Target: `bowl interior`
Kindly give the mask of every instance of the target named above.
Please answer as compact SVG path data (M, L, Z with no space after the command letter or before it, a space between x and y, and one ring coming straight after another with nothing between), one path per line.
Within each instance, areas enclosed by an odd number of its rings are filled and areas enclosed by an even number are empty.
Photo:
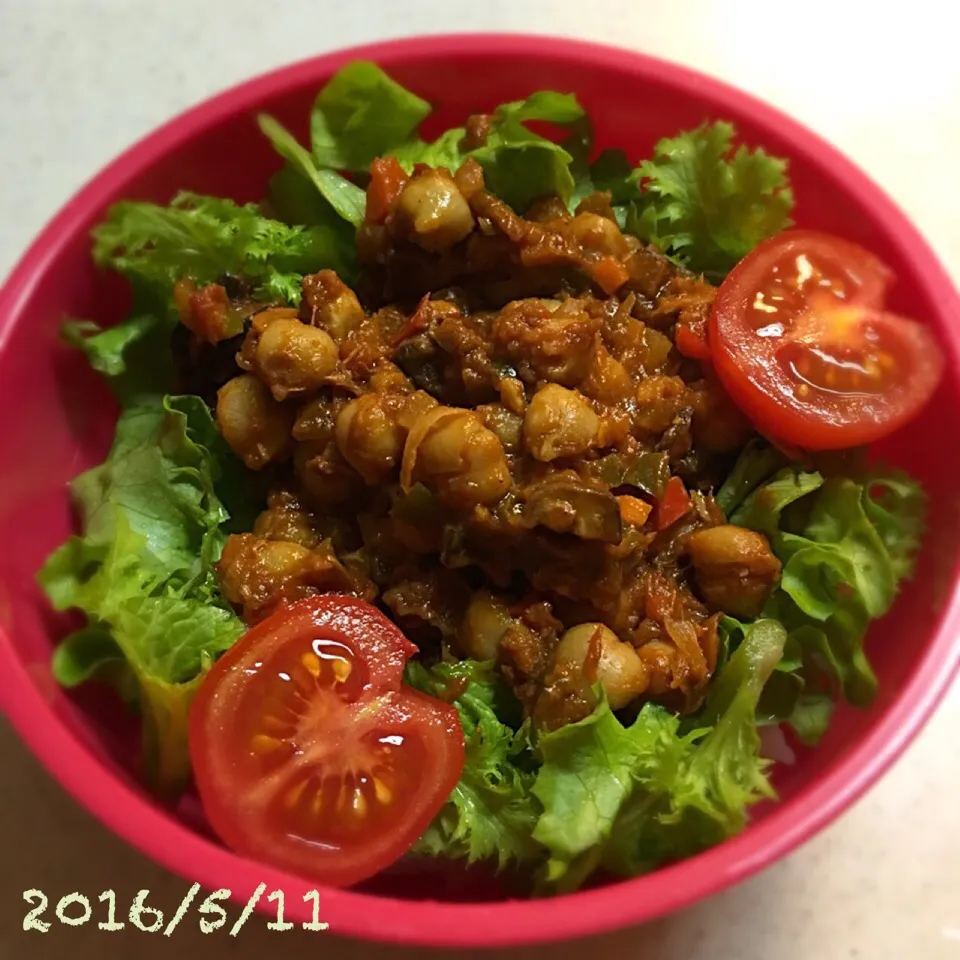
M0 419L0 623L53 717L87 748L91 759L136 792L137 728L107 692L91 687L68 696L54 686L48 665L53 643L66 624L48 611L33 578L44 557L71 532L72 520L65 484L81 470L100 461L110 443L115 412L106 389L78 355L59 343L58 330L65 315L110 321L121 315L127 304L122 284L95 271L89 259L88 232L110 201L135 197L167 202L179 188L257 201L279 161L255 126L255 109L267 109L305 141L310 104L317 88L349 55L298 66L242 89L225 105L204 107L119 164L70 207L31 262L41 269L11 285L0 323L0 401L8 414ZM428 134L461 122L468 115L546 87L576 93L594 120L600 147L623 147L634 161L647 154L658 138L718 117L733 120L743 141L788 157L797 201L796 222L857 240L881 256L897 273L893 307L946 330L945 308L884 208L865 202L822 148L795 127L720 86L651 62L560 43L536 47L536 55L521 56L507 44L435 44L384 46L377 58L397 79L437 106ZM880 724L914 677L935 633L954 582L960 517L952 479L960 470L960 444L938 442L944 419L960 413L956 360L943 387L920 421L885 445L881 453L922 479L931 497L932 522L915 579L904 590L891 614L870 631L867 650L880 678L880 698L868 712L841 708L824 742L815 750L799 750L795 764L778 768L776 780L783 803L756 810L754 821L790 816L790 804L843 761L844 755ZM502 895L484 885L427 886L427 878L384 877L371 889L394 898L441 896L454 900ZM191 830L204 831L202 820L187 803L177 813ZM474 929L472 943L491 938Z

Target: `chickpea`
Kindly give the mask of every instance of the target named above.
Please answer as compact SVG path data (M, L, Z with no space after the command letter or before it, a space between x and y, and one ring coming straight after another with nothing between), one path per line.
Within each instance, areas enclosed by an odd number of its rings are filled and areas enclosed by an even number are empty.
M479 503L491 503L500 499L509 489L511 478L502 445L495 434L483 426L477 415L471 410L438 406L421 416L410 431L404 447L400 482L406 490L419 481L432 488L451 506L467 508Z
M251 375L244 374L231 379L218 391L216 413L218 427L226 442L250 470L259 470L272 460L279 459L287 450L294 412L284 407L273 398L264 384Z
M631 397L634 391L634 384L624 365L609 353L602 343L597 345L586 379L579 386L584 395L605 404L612 405L618 404Z
M280 540L269 540L250 534L241 534L228 537L217 566L221 587L225 596L231 603L258 606L264 605L272 597L280 594L285 586L305 570L311 555L310 550L301 544Z
M647 433L662 433L669 428L679 410L690 403L690 392L681 377L654 376L640 381L636 387L636 404L633 416L634 427Z
M295 472L312 507L329 508L349 500L356 491L359 479L354 471L342 456L335 443L331 442L304 442L296 445L293 457Z
M414 388L410 380L396 364L384 360L370 376L369 387L372 392L379 393L411 393Z
M672 643L662 640L653 640L641 646L637 651L637 655L648 676L648 693L653 696L661 696L673 688L680 686L686 676L687 669L681 654Z
M450 247L466 237L474 228L474 219L469 206L452 178L444 171L431 169L411 178L398 197L394 215L396 225L416 243L427 251L437 252Z
M498 351L514 361L530 365L538 378L570 387L576 387L588 375L602 320L586 311L584 301L573 298L563 301L531 298L511 301L494 318L491 328L491 338Z
M781 563L771 550L768 542L763 535L737 526L727 524L698 531L687 538L685 546L693 564L696 581L701 596L712 607L738 617L752 617L758 615L780 575Z
M694 407L693 431L696 444L707 451L723 453L742 447L750 437L752 429L749 421L733 403L717 380L710 378L694 386L692 400Z
M291 433L296 441L308 441L327 442L334 439L336 417L339 410L339 404L326 397L319 397L306 403L299 409Z
M583 248L619 258L625 258L629 252L625 239L616 222L608 218L592 212L580 212L565 227L563 232L579 242Z
M347 403L341 410L336 420L336 443L345 460L360 474L369 485L373 485L385 479L393 472L402 454L406 432L400 427L378 394L365 394Z
M323 330L309 326L296 319L282 319L269 324L260 336L255 355L258 371L276 400L283 400L291 393L305 392L320 387L336 367L338 359L337 348L330 336Z
M333 270L323 270L315 274L305 277L303 283L303 301L301 307L301 317L312 325L324 328L338 344L343 342L349 333L361 325L365 318L365 314L355 293L343 283Z
M586 452L595 444L600 427L600 420L584 399L576 392L555 384L547 384L534 395L524 416L523 435L527 448L536 459L545 462Z
M506 452L512 455L521 452L522 443L523 417L513 412L501 404L494 403L477 407L476 410L485 425L497 435Z
M505 605L483 590L473 595L466 611L459 630L459 641L464 652L471 658L481 661L493 660L497 658L501 640L514 621Z
M321 540L313 526L313 519L294 496L285 491L273 491L268 498L268 507L257 516L252 532L257 536L268 540L289 541L308 548L315 547Z
M555 653L555 668L567 666L582 668L590 658L597 656L596 667L596 679L600 684L612 709L620 709L645 691L648 685L647 671L634 649L631 645L620 640L614 632L601 623L584 623L567 630L562 637Z

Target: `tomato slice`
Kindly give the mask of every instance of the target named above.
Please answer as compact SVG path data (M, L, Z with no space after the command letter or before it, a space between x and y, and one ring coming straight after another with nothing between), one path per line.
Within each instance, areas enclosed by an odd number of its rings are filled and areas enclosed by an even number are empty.
M426 829L458 781L464 762L464 737L457 708L401 685L403 667L416 648L378 609L352 597L323 596L304 599L279 610L253 628L216 663L201 685L190 715L190 752L200 797L213 830L231 849L329 885L346 886L367 878L398 859Z
M836 449L870 443L889 434L914 417L931 396L943 372L943 360L934 338L920 323L882 311L882 305L892 274L876 257L852 243L812 231L794 229L764 241L735 267L718 290L710 318L709 341L715 369L728 394L772 441L809 450Z

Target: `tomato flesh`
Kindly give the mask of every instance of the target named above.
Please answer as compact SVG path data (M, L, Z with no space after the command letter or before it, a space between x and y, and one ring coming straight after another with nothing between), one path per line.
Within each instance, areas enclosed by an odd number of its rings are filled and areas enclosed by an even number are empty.
M394 156L390 155L385 157L377 158L371 163L369 184L367 190L365 220L371 224L382 224L386 219L396 199L409 178Z
M727 392L763 433L776 443L810 450L843 448L874 442L906 423L928 401L942 374L943 360L931 334L919 323L882 311L882 304L892 275L873 255L846 241L808 230L788 231L764 242L739 263L719 288L710 317L709 340L713 364Z
M462 771L465 748L457 708L401 685L403 666L416 649L377 608L353 598L325 596L300 601L262 620L217 662L201 685L189 718L191 757L202 804L213 829L233 850L330 885L345 886L369 877L398 859L419 837L448 798Z
M671 525L688 513L692 505L689 495L680 477L673 476L669 480L663 495L656 505L655 525L659 531Z

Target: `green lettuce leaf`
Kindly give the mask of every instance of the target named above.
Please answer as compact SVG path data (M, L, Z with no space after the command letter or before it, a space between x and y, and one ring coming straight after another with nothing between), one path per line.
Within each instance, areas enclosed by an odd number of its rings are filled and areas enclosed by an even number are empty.
M863 638L871 621L886 614L893 602L902 579L910 574L923 523L924 498L920 485L901 472L874 467L862 482L839 476L826 478L795 465L780 470L745 496L730 516L730 522L766 533L783 566L781 583L768 602L764 615L782 623L789 632L790 664L781 667L761 702L761 717L767 722L788 721L806 743L817 742L830 718L832 693L837 687L848 703L867 707L876 695L877 681L863 649ZM770 463L757 449L745 452L733 473L743 477L760 474ZM729 489L742 485L736 480Z
M604 702L584 720L541 736L537 746L543 762L533 790L545 809L533 834L550 852L544 879L549 888L573 890L599 866L627 875L646 872L664 861L692 854L740 831L746 822L746 809L753 802L773 794L765 775L767 762L760 758L755 713L761 692L782 655L787 632L776 622L762 621L746 627L744 638L715 683L701 713L683 730L679 718L653 703L645 705L631 726L623 726Z
M293 226L264 217L254 204L239 205L230 200L183 192L167 207L145 202L124 202L112 206L105 221L93 230L95 262L100 266L113 269L135 282L159 291L166 300L175 282L186 275L201 284L212 282L224 274L241 275L253 285L256 294L265 299L282 299L294 304L300 300L300 282L304 274L326 267L336 268L343 260L342 237L333 230L318 226L309 227Z
M429 104L394 81L376 64L366 61L354 61L343 68L325 85L316 98L311 117L311 137L313 157L318 167L364 172L375 158L392 152L416 132L421 122L432 110Z
M640 238L661 248L692 269L714 279L722 278L737 262L762 240L792 225L789 216L794 200L786 176L786 161L766 154L762 149L733 148L734 128L727 122L715 122L658 142L653 157L639 165L636 174L645 194L631 225Z
M134 680L143 721L147 775L159 792L173 796L183 785L189 772L186 738L187 710L200 675L243 632L243 624L219 596L213 568L223 545L228 514L214 486L231 472L227 453L212 443L216 430L207 407L196 397L168 397L159 405L126 408L118 422L115 440L106 462L75 478L70 490L80 516L82 533L69 539L48 558L38 578L56 610L75 608L85 613L90 624L64 640L53 659L54 675L67 686L94 678L115 684L127 700Z
M431 695L444 697L449 689L460 690L453 702L460 712L466 747L465 763L461 778L448 801L414 848L414 853L473 861L495 859L501 868L511 861L521 862L541 858L542 850L531 835L540 809L530 791L534 775L518 762L518 754L527 749L525 738L500 718L519 713L518 705L492 664L467 660L456 663L440 663L428 669L415 660L407 667L406 682Z
M311 183L337 216L356 227L363 223L366 201L365 191L334 170L319 166L312 155L285 128L269 115L261 114L258 118L260 129L271 142L278 154L285 159L293 170Z
M489 189L516 210L522 212L537 198L554 194L567 203L574 192L575 184L571 166L574 158L564 147L534 132L526 124L531 121L540 121L563 127L575 126L584 120L585 113L573 95L541 90L524 100L501 105L494 113L490 132L485 145L469 153L484 169L485 180Z
M574 890L610 855L606 847L620 844L619 822L624 806L643 782L652 783L660 776L669 784L671 770L676 770L688 744L677 736L678 719L655 705L646 705L630 727L624 727L604 700L588 718L551 732L539 738L538 751L543 763L532 790L544 808L533 835L549 852L544 878L545 887L563 891Z
M404 170L409 173L417 162L433 167L444 167L454 173L463 162L467 155L461 147L461 143L466 134L464 126L447 130L432 142L426 142L418 137L408 140L392 149L390 153L394 155Z
M96 323L86 320L67 321L61 329L61 337L67 343L81 350L92 368L104 376L119 403L123 406L155 402L172 387L174 378L169 325L151 313L136 313L111 328L102 329Z

